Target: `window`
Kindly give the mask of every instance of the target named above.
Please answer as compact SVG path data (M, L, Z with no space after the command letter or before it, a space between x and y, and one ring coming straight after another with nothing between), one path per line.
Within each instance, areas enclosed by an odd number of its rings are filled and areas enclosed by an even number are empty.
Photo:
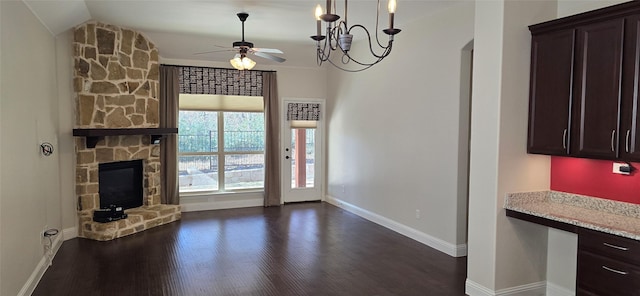
M188 95L180 94L179 127L179 186L180 192L223 192L252 189L262 189L264 185L264 163L265 135L263 105L262 97L223 96L211 95Z

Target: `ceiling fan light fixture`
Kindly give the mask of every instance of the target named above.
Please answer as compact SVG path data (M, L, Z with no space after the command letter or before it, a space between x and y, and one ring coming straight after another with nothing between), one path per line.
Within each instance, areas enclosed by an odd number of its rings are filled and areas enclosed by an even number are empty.
M256 63L256 62L245 56L237 54L234 58L230 60L231 65L236 69L239 70L250 70L255 67Z

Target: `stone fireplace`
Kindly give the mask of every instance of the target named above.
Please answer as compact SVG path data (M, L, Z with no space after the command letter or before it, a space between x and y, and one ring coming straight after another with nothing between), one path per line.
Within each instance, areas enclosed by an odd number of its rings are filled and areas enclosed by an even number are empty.
M115 135L102 137L93 147L87 147L87 138L75 137L76 163L76 193L78 198L79 236L97 240L109 240L135 233L180 219L180 205L165 205L160 203L161 181L160 145L152 143L149 135ZM155 45L138 32L96 22L89 22L75 28L73 49L74 53L74 89L76 97L76 129L112 129L157 128L159 124L158 82L159 76L158 51ZM143 206L125 210L128 215L126 219L105 223L93 222L93 212L100 207L99 180L99 164L141 159L143 163Z

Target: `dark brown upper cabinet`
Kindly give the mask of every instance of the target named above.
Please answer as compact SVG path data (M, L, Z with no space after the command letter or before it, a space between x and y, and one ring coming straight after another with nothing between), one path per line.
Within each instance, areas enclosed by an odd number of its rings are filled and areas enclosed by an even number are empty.
M622 78L622 110L626 110L622 114L619 145L620 157L626 160L633 161L640 161L640 121L639 117L640 107L639 102L640 88L640 14L625 18L625 40L624 55L624 63Z
M575 66L576 72L576 78L574 82L575 106L573 110L573 121L571 154L580 157L605 158L617 158L620 115L621 89L621 75L624 19L615 19L609 21L596 23L582 26L577 29L577 40L578 48Z
M557 155L565 155L569 153L570 122L571 114L573 63L575 36L575 29L564 30L532 36L531 68L530 87L528 148L528 153L533 153Z
M634 161L640 160L640 124L638 103L640 47L640 1L634 1L530 26L532 37L530 98L529 110L528 153Z

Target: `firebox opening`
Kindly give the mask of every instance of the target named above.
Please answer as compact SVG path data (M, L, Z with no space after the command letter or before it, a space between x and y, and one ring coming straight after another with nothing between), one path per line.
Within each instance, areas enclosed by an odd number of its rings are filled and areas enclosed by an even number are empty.
M99 183L100 209L107 209L112 205L126 209L138 207L142 206L143 202L143 160L139 159L140 160L124 161L109 163L104 163L99 165Z

